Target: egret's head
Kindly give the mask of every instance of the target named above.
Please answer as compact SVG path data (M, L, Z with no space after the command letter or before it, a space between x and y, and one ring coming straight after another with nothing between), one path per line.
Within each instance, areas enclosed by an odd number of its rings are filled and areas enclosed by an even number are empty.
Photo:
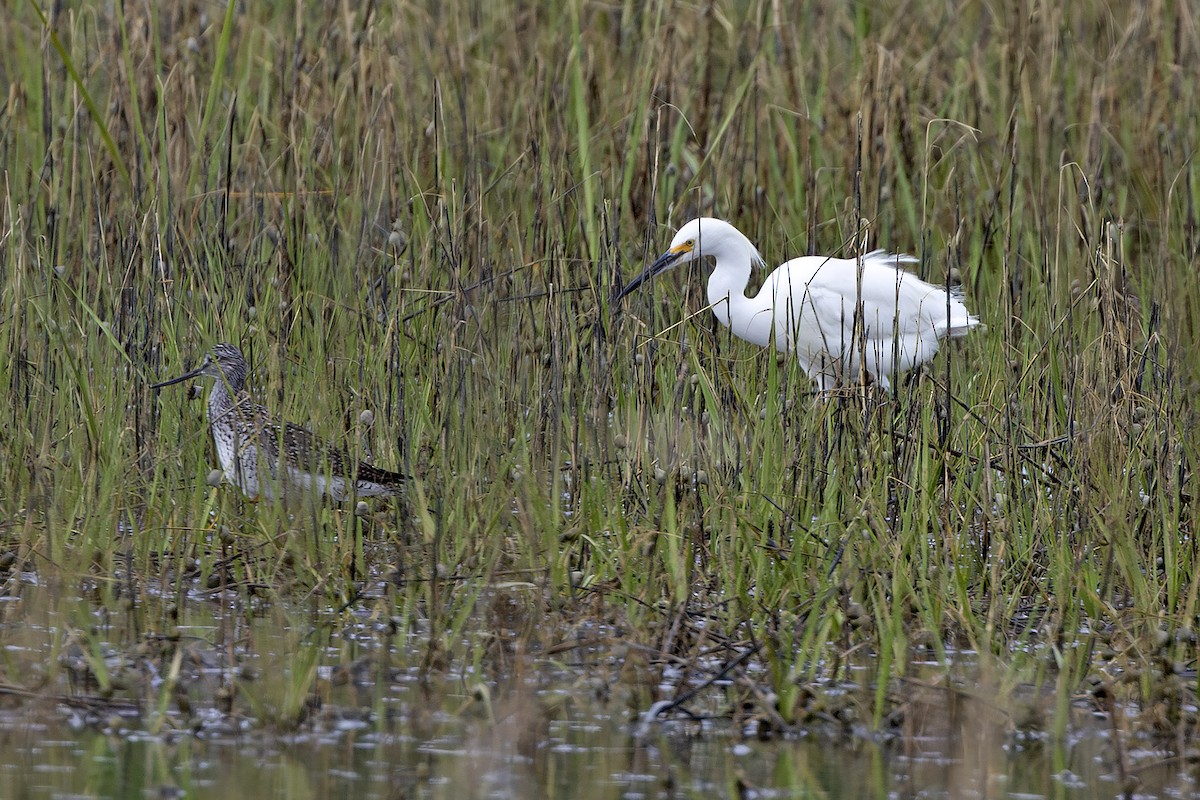
M669 248L658 260L670 259L670 267L691 261L701 256L701 239L703 219L694 219L687 223L679 229L673 239ZM704 235L706 240L708 238L709 226L705 226ZM710 219L706 222L718 222Z
M707 256L717 256L723 254L736 255L728 252L730 246L737 245L757 260L762 261L752 244L730 224L718 219L705 217L691 220L680 228L674 237L668 250L614 296L614 302L623 298L651 278L676 266Z

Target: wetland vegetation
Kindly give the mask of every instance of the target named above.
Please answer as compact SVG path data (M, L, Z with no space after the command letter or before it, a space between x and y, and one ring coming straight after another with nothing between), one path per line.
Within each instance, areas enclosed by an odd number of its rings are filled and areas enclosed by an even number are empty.
M229 793L403 796L664 796L1186 796L1197 783L1198 410L1200 23L1192 2L1098 3L595 3L29 3L10 8L0 29L0 382L11 402L0 405L0 720L4 776L23 796ZM987 329L951 346L887 395L849 389L822 403L795 362L731 337L705 309L702 270L678 271L616 305L609 298L699 212L731 219L774 265L799 254L910 251L925 280L958 283ZM403 497L293 508L250 502L218 479L202 401L148 387L183 371L221 340L246 352L258 401L360 457L409 476Z

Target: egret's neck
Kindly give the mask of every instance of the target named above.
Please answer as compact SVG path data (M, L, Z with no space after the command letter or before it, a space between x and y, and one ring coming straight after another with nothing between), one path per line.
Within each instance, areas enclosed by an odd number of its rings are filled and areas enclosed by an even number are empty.
M763 346L771 344L774 337L774 316L767 293L760 291L757 297L746 297L746 291L752 267L751 259L735 262L718 260L718 266L710 277L708 285L708 299L712 309L719 322L728 327L738 337Z
M707 296L713 312L721 323L728 327L733 327L734 322L741 317L740 313L749 301L745 294L751 271L750 261L733 263L717 257L717 265L709 279L707 287Z

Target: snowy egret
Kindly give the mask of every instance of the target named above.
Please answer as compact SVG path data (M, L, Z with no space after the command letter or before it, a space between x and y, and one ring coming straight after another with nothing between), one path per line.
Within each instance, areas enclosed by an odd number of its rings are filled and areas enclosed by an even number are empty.
M861 367L887 390L893 377L929 360L935 355L943 338L963 337L980 322L968 312L958 291L935 286L898 267L917 259L876 250L854 260L812 255L789 260L772 272L754 297L745 294L753 267L766 264L753 243L732 225L716 218L697 218L680 227L668 250L614 296L614 302L623 298L651 278L675 266L709 256L715 262L706 287L710 306L717 319L741 339L795 353L807 376L817 381L823 394L848 379L853 381ZM861 327L855 330L855 311L861 300Z
M340 502L350 496L395 495L402 490L403 476L357 461L340 449L316 439L310 431L295 424L274 419L263 406L253 403L245 390L248 366L240 350L232 344L222 343L215 346L196 368L178 377L150 386L157 389L197 377L216 378L207 405L208 420L225 476L249 497L274 499L278 488L290 497L298 491L327 495Z

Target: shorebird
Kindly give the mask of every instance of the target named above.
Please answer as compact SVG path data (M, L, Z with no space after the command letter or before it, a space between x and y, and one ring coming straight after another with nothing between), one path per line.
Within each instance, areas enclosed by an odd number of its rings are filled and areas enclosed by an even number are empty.
M249 367L240 350L231 343L216 344L196 368L178 377L150 386L157 389L198 377L215 378L208 398L207 417L225 477L251 498L273 500L280 494L289 497L305 493L312 495L326 494L338 502L352 496L395 495L402 490L404 476L353 459L343 450L318 439L308 430L298 425L274 418L264 407L253 402L245 389Z
M810 256L789 260L770 273L756 296L745 296L752 269L766 263L749 239L728 222L713 218L697 218L680 227L668 250L614 296L617 302L651 278L679 264L709 257L715 262L707 284L707 296L714 315L737 336L750 342L794 353L808 376L817 382L823 394L864 370L886 390L894 377L932 359L944 338L963 337L981 322L967 310L959 291L935 286L898 267L918 259L877 250L856 259ZM861 313L861 327L855 328L856 312Z

